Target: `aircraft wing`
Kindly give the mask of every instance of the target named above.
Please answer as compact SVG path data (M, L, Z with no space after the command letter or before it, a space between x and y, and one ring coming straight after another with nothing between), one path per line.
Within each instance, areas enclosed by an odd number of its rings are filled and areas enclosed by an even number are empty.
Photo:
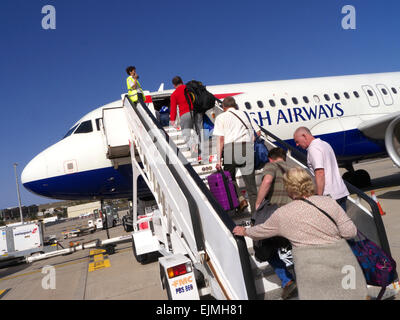
M386 129L389 125L391 121L392 121L399 116L400 116L400 111L399 111L370 120L365 121L361 122L358 126L358 129L367 137L372 139L383 140L385 139L385 135Z

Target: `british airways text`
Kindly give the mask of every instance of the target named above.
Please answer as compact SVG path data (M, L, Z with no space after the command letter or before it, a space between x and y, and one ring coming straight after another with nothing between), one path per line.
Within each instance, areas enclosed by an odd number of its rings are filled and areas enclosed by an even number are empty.
M331 104L317 105L310 107L298 107L283 109L279 109L277 114L275 118L271 117L270 111L246 112L254 119L257 124L261 126L275 124L285 124L297 122L302 121L317 120L318 119L340 117L344 115L344 112L341 106L341 103Z

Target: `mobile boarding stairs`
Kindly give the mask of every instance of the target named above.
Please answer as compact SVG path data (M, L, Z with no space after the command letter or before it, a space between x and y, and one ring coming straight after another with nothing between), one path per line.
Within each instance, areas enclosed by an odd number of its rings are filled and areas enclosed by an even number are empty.
M279 299L281 293L280 282L268 263L260 263L255 259L252 239L233 236L232 231L236 225L249 225L250 214L234 214L225 212L209 191L206 177L215 171L216 143L212 137L206 143L210 155L200 163L191 153L181 136L181 131L171 127L162 127L155 116L153 103L146 104L142 102L133 107L126 95L123 99L123 110L129 135L129 146L133 175L133 252L138 262L145 263L152 254L157 253L161 255L159 259L161 282L170 299L196 299L210 297L217 299ZM347 213L362 232L390 254L390 249L383 223L376 203L361 191L350 184L346 184L353 197L349 196L347 202ZM303 154L268 131L262 129L265 142L269 149L279 146L289 150L287 161L306 168ZM155 198L155 205L143 215L138 215L137 177L142 176ZM393 283L386 291L384 298L392 297L399 291L399 283ZM294 272L290 252L280 252L281 257ZM215 108L207 112L211 119L223 111L217 104ZM244 184L239 171L237 179L239 186L245 194ZM369 287L371 297L376 297L380 288ZM257 186L261 184L262 170L257 170L256 175ZM121 156L126 156L128 146L125 141L125 150ZM153 101L158 97L152 95Z

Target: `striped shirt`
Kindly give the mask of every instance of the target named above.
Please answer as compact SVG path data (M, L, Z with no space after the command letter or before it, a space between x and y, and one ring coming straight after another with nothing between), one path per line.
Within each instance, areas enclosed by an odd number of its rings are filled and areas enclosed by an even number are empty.
M268 175L272 176L272 182L268 193L266 198L272 205L275 204L279 206L279 207L288 203L293 200L289 197L283 182L283 174L291 168L285 161L279 161L277 162L270 162L265 165L263 171L264 177Z

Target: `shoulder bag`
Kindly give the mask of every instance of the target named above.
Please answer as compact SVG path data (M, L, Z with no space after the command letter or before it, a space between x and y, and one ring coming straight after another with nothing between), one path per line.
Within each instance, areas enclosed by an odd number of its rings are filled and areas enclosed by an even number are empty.
M258 136L257 135L254 129L255 128L251 128L253 129L255 139L254 144L254 169L257 170L261 169L265 164L269 162L268 155L268 150L264 143L264 141ZM248 131L249 129L242 119L237 115L235 113L231 112L234 116L238 118L246 128ZM249 116L245 113L244 113L247 117L251 125L251 122Z

